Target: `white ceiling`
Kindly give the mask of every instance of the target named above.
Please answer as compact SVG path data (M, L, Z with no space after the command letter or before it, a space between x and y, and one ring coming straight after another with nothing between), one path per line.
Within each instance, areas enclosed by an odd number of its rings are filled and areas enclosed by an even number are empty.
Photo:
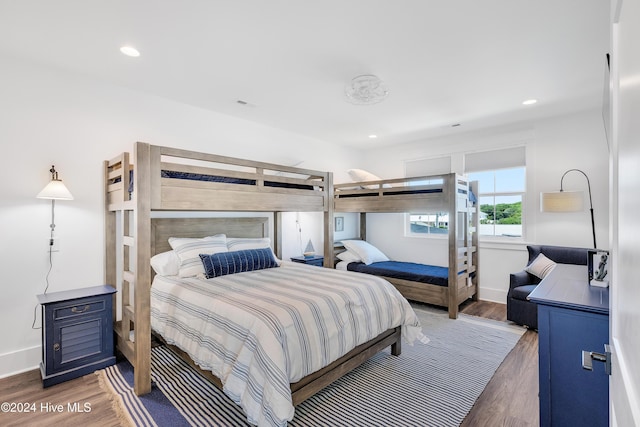
M608 50L609 0L315 0L55 0L0 0L0 53L75 72L170 99L324 140L356 147L394 144L598 107L602 104L605 54ZM374 73L386 83L391 93L383 103L358 107L345 101L344 87L354 76ZM128 43L142 52L139 58L125 57L118 49ZM536 106L522 106L522 100L538 98ZM369 140L368 134L378 134L377 140ZM237 100L249 102L244 107Z

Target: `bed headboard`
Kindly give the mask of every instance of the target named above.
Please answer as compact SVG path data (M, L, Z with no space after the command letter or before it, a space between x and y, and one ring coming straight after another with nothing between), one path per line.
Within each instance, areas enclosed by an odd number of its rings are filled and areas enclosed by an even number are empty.
M198 238L223 233L230 237L268 237L268 231L267 229L269 217L238 217L234 218L151 218L151 255L171 250L168 240L169 237L185 237Z

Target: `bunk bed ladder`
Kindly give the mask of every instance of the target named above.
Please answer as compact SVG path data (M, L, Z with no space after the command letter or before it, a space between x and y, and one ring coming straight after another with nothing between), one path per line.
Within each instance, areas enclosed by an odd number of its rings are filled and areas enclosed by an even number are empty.
M120 304L114 304L114 331L116 336L118 350L134 365L134 392L139 395L147 393L151 390L150 368L150 333L149 320L150 316L149 299L150 286L149 241L150 218L148 209L140 209L140 204L149 203L149 180L145 178L143 168L138 168L133 196L129 191L131 165L128 152L119 156L105 163L106 207L105 220L106 224L105 277L106 283L117 284ZM136 144L135 164L140 165L148 158L148 148Z

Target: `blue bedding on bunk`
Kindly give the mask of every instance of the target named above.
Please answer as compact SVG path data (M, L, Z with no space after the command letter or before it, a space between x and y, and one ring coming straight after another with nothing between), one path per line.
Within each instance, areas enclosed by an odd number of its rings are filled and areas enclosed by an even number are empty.
M382 262L377 262L367 265L361 262L350 262L347 267L348 270L380 276L383 276L432 284L446 287L448 282L448 267L442 267L408 262L392 261L386 261Z
M161 178L185 179L186 180L203 181L247 185L255 185L257 180L238 178L234 178L221 176L202 174L161 170ZM263 186L270 187L276 187L294 189L314 190L314 185L294 184L271 181L265 181ZM134 183L133 179L134 175L133 170L130 171L129 193L133 193ZM113 182L119 182L119 177Z
M212 175L191 173L187 172L179 172L162 170L160 175L164 178L169 178L191 180L200 181L215 182L235 184L252 185L256 185L256 180L240 178L234 178ZM314 187L310 185L285 183L265 180L264 182L264 186L269 187L275 187L299 189L309 190L313 190Z
M383 189L383 194L396 195L426 194L427 193L440 193L443 191L442 188L434 188L430 189L426 189L414 190L409 189L400 191L384 191ZM352 194L339 195L340 198L354 198L372 196L377 196L380 194L376 191L377 192L372 192ZM474 205L477 201L477 197L469 188L469 199ZM457 190L462 193L463 193L463 190Z

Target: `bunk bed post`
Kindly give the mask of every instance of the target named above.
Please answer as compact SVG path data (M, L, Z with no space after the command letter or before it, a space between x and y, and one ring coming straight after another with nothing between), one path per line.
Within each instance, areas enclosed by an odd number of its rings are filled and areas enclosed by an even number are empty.
M109 193L108 189L109 183L109 161L104 162L105 210L105 264L104 283L116 287L117 275L117 254L116 229L117 225L116 212L109 210ZM112 319L117 319L117 314L116 293L113 293L112 315Z
M282 259L282 212L278 211L273 212L273 218L274 224L273 228L274 238L272 241L274 245L274 252L277 258Z
M360 228L359 235L360 239L366 241L366 212L360 212L360 216L359 227Z
M480 202L479 198L471 209L470 207L473 223L473 232L471 238L471 245L474 249L473 253L470 256L470 260L475 269L473 278L471 279L473 284L475 287L475 292L472 298L475 302L479 300L479 245L479 224ZM469 183L470 190L477 198L479 194L478 181L473 181Z
M134 308L134 344L135 348L134 375L134 390L137 395L142 395L151 391L151 338L150 315L150 287L151 282L150 261L151 223L150 219L151 201L151 152L149 144L137 142L134 149L134 162L136 170L134 196L135 200L134 223L134 233L135 242L133 248L135 255Z
M334 202L333 175L331 171L325 174L325 185L324 216L323 221L324 227L324 257L323 266L327 268L334 268Z
M449 318L456 319L458 314L458 252L459 248L457 236L458 209L457 176L454 172L445 177L445 186L448 197L449 226L448 235L449 242L448 271L448 308Z

